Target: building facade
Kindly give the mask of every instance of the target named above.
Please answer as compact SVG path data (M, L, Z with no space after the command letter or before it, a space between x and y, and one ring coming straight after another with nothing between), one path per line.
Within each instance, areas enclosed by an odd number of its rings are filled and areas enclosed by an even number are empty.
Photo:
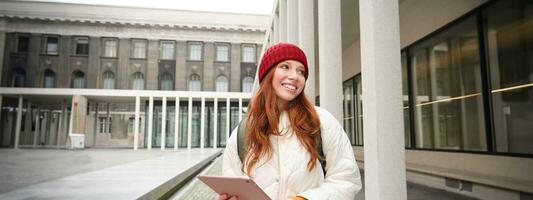
M82 134L85 147L189 147L209 147L224 146L230 127L234 127L243 114L251 93L269 15L257 15L191 11L57 3L4 1L0 5L0 48L2 109L0 147L64 147L72 134Z
M525 0L478 0L448 1L406 0L374 1L368 0L308 1L277 0L275 4L271 26L267 33L268 46L283 40L301 45L311 59L314 73L310 78L312 90L320 103L342 122L354 148L357 161L365 168L366 199L406 199L405 180L481 199L531 199L533 192L533 176L529 172L533 170L533 79L531 46L533 39L533 2Z

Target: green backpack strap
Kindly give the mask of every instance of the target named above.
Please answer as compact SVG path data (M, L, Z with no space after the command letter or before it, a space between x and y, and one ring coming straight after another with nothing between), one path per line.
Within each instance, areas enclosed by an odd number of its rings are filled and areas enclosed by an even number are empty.
M245 126L244 122L246 121L246 118L242 119L244 120L241 120L238 126L237 139L237 143L238 155L242 163L244 160L245 153L244 150L244 138L245 130L244 132Z
M241 162L243 162L245 158L244 138L245 130L244 132L245 126L244 122L246 121L246 117L245 119L241 120L237 128L237 143L238 155L240 159ZM325 156L323 151L321 130L319 130L319 135L320 135L317 141L316 148L317 151L321 159L319 159L320 164L321 164L324 175L326 174L326 169L325 171L326 163Z

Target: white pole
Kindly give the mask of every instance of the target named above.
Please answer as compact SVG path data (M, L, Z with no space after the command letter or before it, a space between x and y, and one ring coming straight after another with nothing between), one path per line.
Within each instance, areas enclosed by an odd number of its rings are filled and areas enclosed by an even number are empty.
M162 114L161 131L161 144L160 146L161 150L165 150L166 142L166 106L167 108L166 96L163 96L162 101Z
M217 134L218 126L217 128L218 122L218 105L217 98L214 98L214 116L213 137L214 139L213 148L217 148Z
M23 104L23 100L22 96L19 96L18 107L16 119L15 133L14 148L14 149L18 149L19 143L20 134L21 124Z
M188 136L187 141L188 141L187 146L188 149L191 149L192 145L192 102L192 97L189 97L188 108L188 121L187 138Z
M226 145L227 143L229 138L230 132L230 98L227 98L226 101Z
M174 150L177 150L178 148L179 127L180 123L179 125L179 97L176 97L175 106L175 121L174 140Z
M153 99L154 101L153 96L150 96L149 99L149 105L148 122L148 126L147 149L150 150L152 149L152 141L153 117L153 108L154 104Z
M140 117L139 119L140 111L140 96L136 96L135 99L135 106L134 131L134 150L136 150L138 149L139 133L139 125Z
M200 148L203 149L205 144L205 125L205 97L202 97L201 100L201 110L200 119L201 123L200 138Z

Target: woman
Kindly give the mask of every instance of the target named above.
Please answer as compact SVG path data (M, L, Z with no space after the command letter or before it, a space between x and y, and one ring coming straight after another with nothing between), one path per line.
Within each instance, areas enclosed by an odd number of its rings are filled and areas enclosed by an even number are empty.
M252 178L263 191L273 199L353 199L361 187L360 175L356 164L351 145L342 127L330 113L323 109L312 105L306 98L303 92L308 75L308 69L306 57L303 51L295 45L283 43L269 47L263 56L259 68L258 76L260 85L258 90L251 101L246 118L244 137L244 147L239 147L237 140L237 128L233 131L227 143L223 158L223 176L242 176ZM321 138L322 148L325 158L320 158L319 153L316 147ZM238 154L238 148L245 148L245 155L242 163ZM230 194L221 194L218 199L238 199ZM319 161L325 159L327 164L323 169Z

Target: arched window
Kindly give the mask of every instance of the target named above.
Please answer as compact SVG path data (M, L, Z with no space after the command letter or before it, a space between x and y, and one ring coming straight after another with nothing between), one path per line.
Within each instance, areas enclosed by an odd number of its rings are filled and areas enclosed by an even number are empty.
M135 90L143 90L144 88L144 77L143 73L139 72L137 72L132 75L132 89Z
M103 73L103 89L115 89L115 77L114 73L110 71L107 71Z
M85 76L83 72L78 70L77 70L72 73L72 88L85 88Z
M55 86L55 74L52 70L48 69L46 69L44 73L43 86L45 88L54 88Z
M254 78L253 78L250 76L245 76L242 81L242 92L252 92L254 82Z
M192 74L189 79L188 88L189 86L189 91L201 91L201 85L200 76L197 74Z
M173 90L173 80L172 75L168 73L165 73L160 75L160 90Z
M25 87L25 84L26 74L25 70L18 68L16 68L13 72L13 87Z
M221 75L216 78L216 91L219 92L228 92L228 78L226 76L222 75Z

